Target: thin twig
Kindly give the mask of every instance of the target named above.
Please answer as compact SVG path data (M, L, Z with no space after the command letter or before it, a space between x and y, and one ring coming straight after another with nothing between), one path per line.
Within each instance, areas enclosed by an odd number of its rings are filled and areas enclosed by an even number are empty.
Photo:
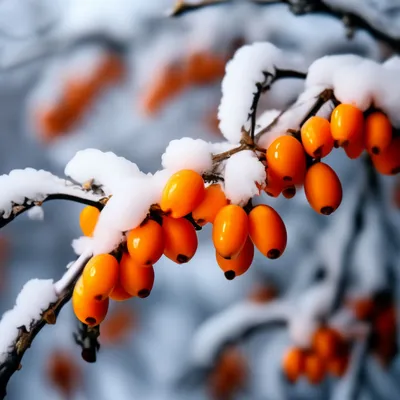
M89 363L95 363L97 358L97 353L100 349L100 343L98 342L98 338L100 335L100 329L99 325L94 327L90 327L87 325L79 322L78 327L78 332L74 333L73 336L75 341L82 349L81 355L83 360Z
M169 16L174 17L180 16L184 14L189 12L198 10L202 8L229 3L231 1L229 0L203 0L202 2L196 3L186 3L185 1L179 0L175 5L173 9L168 13Z

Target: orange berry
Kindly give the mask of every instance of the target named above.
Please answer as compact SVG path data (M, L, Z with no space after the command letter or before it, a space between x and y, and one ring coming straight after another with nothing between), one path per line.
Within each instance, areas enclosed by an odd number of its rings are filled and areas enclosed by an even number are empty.
M326 366L324 360L317 355L313 353L308 353L305 359L305 374L308 380L312 384L317 384L321 382L324 378L326 373Z
M195 221L198 225L203 226L208 223L213 223L216 216L220 209L229 203L220 185L218 184L214 184L209 186L205 190L205 196L203 200L192 212L192 216Z
M277 174L275 173L273 169L269 168L266 168L266 185L264 189L264 190L269 196L274 197L278 197L281 193L284 187L284 184Z
M331 133L330 124L328 120L324 118L317 116L313 116L306 121L301 128L301 137L303 146L305 151L312 157L318 158L322 158L328 155L333 149L334 141Z
M364 117L362 111L350 104L340 104L332 111L330 124L332 136L335 142L340 146L345 147L351 142L357 141L363 134L364 124Z
M127 246L130 256L140 265L153 265L158 261L163 254L164 248L164 237L162 227L155 220L147 219L138 227L130 231L127 237Z
M81 211L79 220L80 226L82 231L85 236L92 236L93 233L100 215L100 211L95 207L91 206L87 206Z
M317 355L323 359L332 359L336 357L342 353L344 342L341 336L338 332L333 329L326 327L321 327L315 331L312 341L312 345L313 349Z
M190 170L181 170L170 177L163 190L160 206L162 210L167 213L171 213L172 218L180 218L190 213L203 201L205 194L204 182L201 176L197 172Z
M164 255L176 263L181 264L189 262L195 254L197 250L198 244L197 234L192 224L187 220L183 218L177 219L170 217L163 217L162 223L162 227L164 234L165 242Z
M372 298L360 298L349 302L349 305L358 320L368 320L372 318L374 314L375 310L375 304Z
M384 175L392 175L396 174L400 172L400 137L394 137L389 146L378 155L371 155L374 166L378 172Z
M306 168L306 161L304 149L300 142L292 136L287 135L283 135L274 140L268 148L266 155L268 168L269 166L281 180L298 184L302 183L303 181Z
M332 359L328 362L327 368L330 374L334 376L339 378L343 376L345 373L347 369L349 363L349 359L348 355L343 355L345 356L336 357Z
M75 285L72 297L72 304L74 312L76 316L81 322L90 326L95 326L101 323L104 319L107 313L109 304L109 300L107 297L105 300L99 301L95 300L91 295L88 295L86 288L83 281L83 277L81 276Z
M283 189L282 194L286 199L289 199L293 198L296 194L296 186L295 188L294 184Z
M237 257L233 259L226 259L221 256L217 251L216 254L216 259L219 266L224 272L227 279L230 280L245 273L249 268L253 260L254 254L254 246L250 238L247 238L244 246Z
M329 215L337 209L341 203L342 199L342 188L340 180L333 169L325 163L319 162L312 165L308 170L305 178L304 187L307 200L313 209L317 212L324 215Z
M217 252L225 259L232 259L239 255L245 244L248 236L248 218L246 213L243 208L237 205L226 205L218 213L214 221L212 235L213 242Z
M364 136L359 137L353 141L349 142L344 148L346 155L351 159L357 159L363 152L365 148Z
M305 364L306 354L303 349L297 348L290 348L285 354L283 360L282 366L284 373L286 377L290 382L295 383L304 372L305 368Z
M128 253L124 253L120 262L120 281L123 289L128 293L133 296L137 296L141 298L145 298L149 296L151 291L153 287L155 275L154 274L154 270L152 266L143 266L136 263Z
M97 300L103 300L108 297L114 288L118 281L119 268L117 259L109 254L100 254L91 258L84 268L82 276L83 277L83 281L87 295Z
M287 241L287 233L285 225L279 214L271 207L267 205L258 205L251 210L248 217L249 221L249 234L253 242L257 248L262 254L271 259L275 259L281 256L286 247Z
M110 294L109 297L111 300L118 301L124 301L129 299L133 297L132 295L127 292L126 292L121 283L119 279L118 281L114 288Z
M384 113L380 112L374 112L368 116L365 121L365 143L367 151L371 154L379 154L383 151L390 145L392 138L392 126L390 121Z

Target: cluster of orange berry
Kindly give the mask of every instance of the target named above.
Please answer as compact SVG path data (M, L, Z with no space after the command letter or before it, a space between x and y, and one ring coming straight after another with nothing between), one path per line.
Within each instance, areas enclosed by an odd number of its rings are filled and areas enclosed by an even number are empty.
M73 128L73 127L82 117L102 90L121 79L124 72L124 66L120 58L113 54L109 54L100 63L89 78L85 79L72 79L67 81L64 86L62 95L57 104L41 111L37 114L40 133L44 139L49 141Z
M341 377L346 372L349 361L349 343L343 338L341 334L327 325L316 330L313 335L312 344L309 349L304 349L295 347L288 350L283 359L282 366L285 376L291 383L295 383L301 376L305 376L308 381L312 384L319 384L329 372L332 376Z
M142 99L142 108L149 114L154 114L164 105L167 100L173 98L185 89L189 87L209 84L224 77L226 60L222 57L205 52L197 52L191 54L178 63L168 65L162 69L157 77L146 91Z
M266 153L267 171L267 185L265 190L270 196L277 197L282 193L285 197L290 198L296 193L296 186L303 185L307 199L313 209L317 212L328 216L339 207L342 199L342 188L340 180L334 170L320 160L328 155L334 147L342 147L349 158L354 159L359 157L366 149L376 170L380 173L386 175L393 175L400 172L400 137L393 135L391 123L386 115L379 111L370 111L365 114L355 106L348 104L339 104L332 112L330 120L317 116L312 116L304 123L298 136L284 135L275 139L268 148Z

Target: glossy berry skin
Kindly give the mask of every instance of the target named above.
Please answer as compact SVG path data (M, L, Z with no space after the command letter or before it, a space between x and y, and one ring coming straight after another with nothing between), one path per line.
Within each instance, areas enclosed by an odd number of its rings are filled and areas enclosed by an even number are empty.
M267 195L271 196L272 197L277 197L281 194L284 187L284 183L280 178L274 171L274 170L270 168L266 168L266 185L264 189Z
M372 155L372 161L374 166L378 172L384 175L394 175L400 173L400 137L395 137L387 148L378 155Z
M123 289L132 296L136 296L141 298L145 298L149 296L151 291L153 287L155 277L154 270L152 266L142 266L138 264L132 259L128 253L124 253L120 262L120 282Z
M92 236L99 217L100 215L100 211L95 207L91 206L87 206L81 211L79 220L80 226L82 231L85 236Z
M319 116L312 116L305 122L301 128L301 136L302 142L304 149L311 157L316 158L322 158L328 155L332 150L334 145L334 141L331 133L330 124L328 120Z
M258 205L250 211L248 218L249 220L249 234L254 244L263 255L271 259L275 259L281 256L286 247L287 241L287 233L285 225L279 214L271 207L267 205Z
M192 224L187 220L183 218L177 219L170 217L163 217L162 225L165 241L164 255L171 260L179 264L187 263L191 260L197 251L198 241L196 232Z
M90 326L95 326L99 324L103 321L106 316L108 309L109 303L109 299L107 298L101 301L95 300L92 296L87 294L84 284L82 276L81 276L75 285L72 297L72 304L74 312L76 316L81 322Z
M163 190L160 204L161 210L174 218L184 217L190 213L203 201L205 194L204 182L201 176L197 172L190 170L181 170L170 177Z
M118 281L111 293L110 292L109 298L114 301L124 301L129 299L133 297L132 295L127 292L126 292L121 283L119 279Z
M330 328L326 327L322 327L317 329L313 336L312 343L313 349L318 356L325 360L332 359L340 355L343 351L344 343L342 338L340 334L336 331Z
M331 167L324 163L319 162L312 165L308 170L305 179L304 188L307 199L312 208L318 213L325 215L329 215L337 209L341 203L342 199L342 187L339 178Z
M212 184L205 189L205 196L203 200L192 212L192 216L195 221L198 225L203 226L208 223L213 223L217 214L221 208L228 204L228 202L220 184Z
M344 150L348 158L352 159L356 159L360 157L362 154L365 148L364 136L360 136L360 137L348 143L346 147L344 147Z
M254 246L250 238L247 238L246 242L243 248L237 257L229 260L224 258L216 251L216 259L219 266L225 274L225 276L229 281L245 273L250 267L254 257Z
M163 254L165 245L164 240L164 236L162 228L155 220L147 219L138 227L130 231L127 237L127 246L130 256L140 265L153 265L158 261Z
M245 244L248 236L248 218L246 213L243 208L237 205L227 205L220 210L214 221L212 233L212 237L215 248L221 257L228 259L232 259L238 256Z
M372 113L366 118L365 123L365 144L367 151L371 154L378 155L383 151L387 149L391 142L392 138L392 126L390 121L384 113L378 111Z
M266 154L268 168L269 168L283 181L295 184L301 184L303 181L306 168L306 161L304 149L300 142L292 136L288 135L283 135L274 140L268 148Z
M294 383L301 377L305 370L305 362L306 356L305 351L299 348L292 348L287 350L283 358L282 367L285 375L289 382Z
M119 271L118 261L112 255L106 254L99 254L91 258L84 268L82 276L83 278L83 282L87 295L97 300L103 300L108 297L114 288L118 281Z
M331 115L331 122L330 120L332 137L338 146L345 147L350 143L359 140L363 134L364 126L364 117L362 111L356 107L350 104L339 104L333 111Z
M323 359L318 356L317 354L313 353L308 353L305 359L305 374L309 383L316 385L322 382L325 377L326 373L326 365Z

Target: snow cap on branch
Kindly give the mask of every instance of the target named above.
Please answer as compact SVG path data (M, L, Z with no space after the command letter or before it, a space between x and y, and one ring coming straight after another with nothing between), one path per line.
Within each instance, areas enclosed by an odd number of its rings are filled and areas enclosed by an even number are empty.
M212 167L212 159L210 145L208 142L200 139L194 139L187 137L185 137L178 140L172 140L167 147L165 152L162 156L162 166L172 172L176 172L183 169L189 169L197 172L201 174L211 169Z

